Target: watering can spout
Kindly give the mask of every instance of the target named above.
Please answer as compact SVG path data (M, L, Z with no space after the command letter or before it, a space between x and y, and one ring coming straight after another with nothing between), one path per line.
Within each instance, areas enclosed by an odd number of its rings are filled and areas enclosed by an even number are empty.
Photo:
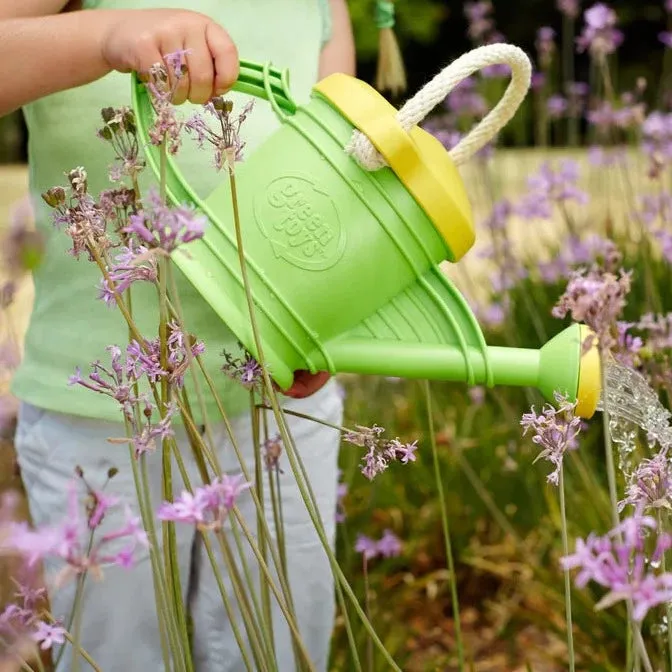
M335 370L342 372L468 382L472 384L507 385L537 387L548 401L553 402L555 391L566 395L573 401L577 401L576 414L589 419L596 411L601 389L600 362L595 346L586 350L583 345L590 333L585 326L574 324L557 335L540 349L515 348L486 346L485 349L445 344L409 343L352 337L341 338L327 345Z

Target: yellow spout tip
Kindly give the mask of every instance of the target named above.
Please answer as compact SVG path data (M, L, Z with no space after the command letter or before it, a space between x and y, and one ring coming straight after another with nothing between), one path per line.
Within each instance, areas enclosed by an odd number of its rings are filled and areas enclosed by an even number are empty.
M580 346L582 353L580 361L579 376L577 391L577 404L575 412L577 416L589 420L594 414L601 396L601 366L597 342L594 332L587 326L581 324L580 333ZM592 345L587 352L583 352L584 343L589 336L594 336Z

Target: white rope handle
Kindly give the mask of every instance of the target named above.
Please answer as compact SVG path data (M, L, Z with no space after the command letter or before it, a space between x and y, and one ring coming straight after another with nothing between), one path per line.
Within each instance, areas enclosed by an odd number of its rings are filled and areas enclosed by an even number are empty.
M457 165L464 163L487 144L511 119L524 99L530 87L532 67L528 56L518 47L507 44L494 44L477 48L463 55L446 67L404 104L397 114L397 119L404 130L408 131L423 120L460 82L485 67L502 64L508 65L512 73L512 78L501 100L476 127L448 153ZM364 168L371 171L387 166L386 162L367 137L356 129L345 149Z

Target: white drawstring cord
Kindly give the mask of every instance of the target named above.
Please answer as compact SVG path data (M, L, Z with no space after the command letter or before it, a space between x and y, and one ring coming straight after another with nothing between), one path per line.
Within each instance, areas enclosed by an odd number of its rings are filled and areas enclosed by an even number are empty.
M501 100L476 127L448 153L457 165L464 163L496 136L511 119L524 99L530 87L532 67L529 58L520 48L507 44L492 44L475 49L463 55L446 67L404 104L397 114L397 119L404 130L408 131L422 121L459 83L479 70L489 66L504 64L510 66L512 78ZM386 162L367 137L356 129L346 147L346 152L354 157L363 168L373 171L386 166Z

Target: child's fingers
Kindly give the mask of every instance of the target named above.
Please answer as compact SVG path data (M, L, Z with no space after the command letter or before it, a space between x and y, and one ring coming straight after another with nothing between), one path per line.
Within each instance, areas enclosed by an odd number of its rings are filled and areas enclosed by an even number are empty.
M215 23L210 23L206 28L206 40L214 63L215 73L214 90L212 95L221 95L229 91L238 78L239 70L239 62L237 48L226 31Z
M162 62L162 56L154 36L149 33L138 38L135 43L135 57L131 68L137 72L141 81L148 81L150 68L155 64ZM116 66L121 72L126 71Z
M205 104L213 95L214 73L215 72L213 60L205 38L203 29L199 26L197 30L187 37L186 46L188 50L186 59L189 76L189 86L187 97L192 103Z
M190 78L188 70L179 77L176 78L172 67L165 62L165 56L185 50L184 38L178 33L174 34L165 36L161 43L161 51L164 56L162 60L166 65L169 77L169 84L173 93L171 100L173 104L178 105L185 102L188 95L190 83Z
M283 392L284 395L292 398L301 399L312 395L324 386L331 378L331 374L327 372L320 372L313 374L307 371L302 370L294 372L294 380L292 386L287 390Z

